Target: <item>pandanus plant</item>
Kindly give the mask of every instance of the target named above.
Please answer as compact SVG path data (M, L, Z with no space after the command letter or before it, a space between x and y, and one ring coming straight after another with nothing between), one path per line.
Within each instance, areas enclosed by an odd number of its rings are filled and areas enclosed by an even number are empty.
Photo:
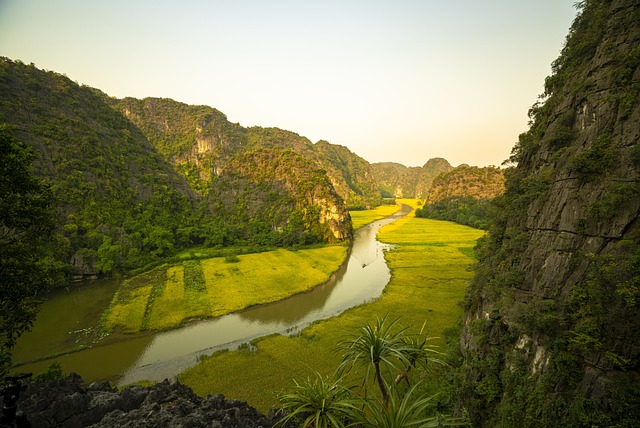
M394 394L390 394L390 402L385 406L377 400L368 400L364 402L364 411L357 413L357 417L354 421L355 426L366 428L430 428L460 426L468 426L463 420L441 415L431 416L426 416L426 410L435 396L418 396L416 386L412 386L400 399Z
M372 324L364 323L338 343L338 350L343 351L343 359L337 371L338 379L333 381L320 375L300 383L296 381L294 391L278 396L286 416L278 423L283 426L289 422L299 423L304 427L326 427L337 428L350 426L365 427L414 427L460 426L463 422L447 417L429 417L424 415L432 397L418 397L415 385L410 385L408 373L418 365L425 365L429 362L443 363L433 356L439 354L428 342L423 326L419 334L408 334L407 329L399 326L399 318L388 323L386 315ZM341 386L348 372L359 369L363 371L362 396L354 395L355 389ZM367 392L372 377L379 388L382 400L367 398ZM403 393L396 386L405 379L410 388Z
M338 348L343 351L343 360L337 371L341 374L361 366L364 370L363 386L366 400L367 386L373 375L380 390L384 405L387 406L389 402L390 390L385 380L385 372L389 379L395 379L396 384L404 379L408 380L408 372L418 364L426 364L429 360L440 363L440 360L429 358L429 354L438 354L428 343L429 338L423 337L424 325L419 335L412 335L407 333L407 328L398 327L399 318L387 323L387 315L372 324L364 323L356 329L355 336L350 336L338 343Z
M277 423L283 426L290 422L297 421L302 421L301 427L334 428L341 428L347 425L357 411L356 402L352 397L350 390L341 384L341 379L331 380L316 372L315 377L299 383L294 380L295 386L292 392L283 394L279 396L283 412L287 415Z

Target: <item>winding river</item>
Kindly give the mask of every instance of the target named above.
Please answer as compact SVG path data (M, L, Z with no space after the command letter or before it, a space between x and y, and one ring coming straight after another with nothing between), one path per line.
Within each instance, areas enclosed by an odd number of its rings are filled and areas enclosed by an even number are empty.
M276 333L288 335L296 334L314 321L335 316L347 309L378 298L391 277L382 253L391 247L376 240L379 228L410 212L410 207L403 205L400 211L391 216L357 229L348 261L332 277L328 282L309 291L280 301L250 308L243 311L212 319L193 322L175 330L134 335L112 335L101 337L98 327L101 313L106 309L119 284L114 280L104 280L52 293L44 303L32 331L22 336L14 349L14 361L38 361L18 366L15 370L40 372L55 360L59 361L66 372L75 371L87 381L109 380L121 385L141 380L160 381L173 378L183 370L197 364L199 356L225 349L232 350L256 338ZM70 348L77 352L67 353Z

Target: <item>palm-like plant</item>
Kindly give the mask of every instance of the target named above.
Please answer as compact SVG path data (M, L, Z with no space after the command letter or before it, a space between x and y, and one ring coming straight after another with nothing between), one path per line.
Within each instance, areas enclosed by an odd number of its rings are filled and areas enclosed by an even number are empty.
M352 369L357 366L364 367L365 371L363 382L366 397L366 387L373 372L386 406L389 401L389 390L382 374L385 368L391 375L391 371L401 374L410 363L407 352L410 348L404 339L405 328L396 328L399 318L387 324L387 315L381 319L378 319L374 325L364 323L356 331L356 338L351 337L339 342L338 346L344 353L343 360L338 369L339 374Z
M426 325L426 321L418 334L405 335L402 340L404 341L403 352L408 362L405 370L397 375L395 381L396 385L400 383L404 378L409 385L408 373L415 367L419 365L426 367L429 362L436 363L442 365L447 365L444 361L433 356L442 355L442 353L436 350L434 345L430 345L428 341L435 339L435 337L428 337L424 332Z
M351 420L358 411L350 390L341 385L340 379L332 381L317 373L315 378L309 378L301 384L294 380L296 386L293 392L279 395L278 399L282 405L282 409L287 415L278 424L284 424L291 421L301 421L303 427L332 428L341 428L345 426L347 420Z
M405 428L418 427L423 428L453 426L459 426L466 425L463 420L458 420L443 416L425 416L426 410L434 396L429 396L415 397L416 385L407 391L401 399L396 398L395 394L391 394L389 404L385 405L376 400L368 400L364 402L365 409L360 414L356 423L365 428Z
M364 367L365 371L363 382L366 397L366 388L372 374L374 375L382 396L385 406L389 401L389 389L383 377L383 369L391 376L395 375L395 385L405 379L409 385L408 375L409 371L418 364L425 365L430 361L436 363L445 364L440 360L431 356L440 354L428 342L433 338L428 338L424 333L425 323L418 334L407 334L407 328L395 327L399 323L399 318L387 323L387 315L381 319L377 319L374 325L364 323L351 335L338 343L338 348L344 352L343 360L337 371L341 374L352 369L357 366Z

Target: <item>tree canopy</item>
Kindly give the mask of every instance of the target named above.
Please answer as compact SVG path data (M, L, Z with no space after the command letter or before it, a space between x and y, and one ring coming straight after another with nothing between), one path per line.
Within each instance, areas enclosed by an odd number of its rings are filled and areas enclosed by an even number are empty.
M34 176L31 170L32 152L24 145L16 142L8 126L0 124L0 373L4 372L9 360L10 351L18 337L31 326L36 316L38 305L38 295L55 281L58 266L46 251L47 242L53 230L52 194L49 187L41 180Z

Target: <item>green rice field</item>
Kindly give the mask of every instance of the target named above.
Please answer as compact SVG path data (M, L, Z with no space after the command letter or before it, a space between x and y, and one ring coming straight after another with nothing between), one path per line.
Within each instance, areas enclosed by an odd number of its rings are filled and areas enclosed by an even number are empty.
M433 343L442 345L444 331L457 323L463 313L458 304L462 299L471 277L472 251L477 239L483 235L483 231L443 221L416 218L413 213L381 229L378 239L395 245L395 249L385 255L393 277L379 300L349 310L338 316L312 324L297 337L271 336L256 340L252 349L218 353L206 358L198 365L182 373L179 378L201 395L222 393L228 397L243 400L265 412L277 403L277 394L292 388L294 379L306 378L316 372L326 375L331 374L339 364L340 356L335 353L335 344L361 322L370 322L387 314L392 318L402 317L400 323L418 331L425 322L428 335L436 338ZM418 201L402 200L401 202L416 207Z
M109 308L102 317L107 330L135 333L145 330L165 330L178 327L188 320L219 316L257 305L276 301L308 290L327 281L346 259L347 246L329 246L320 248L292 251L284 249L261 253L241 255L231 259L222 257L188 261L176 266L159 268L125 281L115 295Z
M399 205L382 205L370 210L352 211L350 213L354 230L359 228L374 221L387 217L395 213L399 210Z

